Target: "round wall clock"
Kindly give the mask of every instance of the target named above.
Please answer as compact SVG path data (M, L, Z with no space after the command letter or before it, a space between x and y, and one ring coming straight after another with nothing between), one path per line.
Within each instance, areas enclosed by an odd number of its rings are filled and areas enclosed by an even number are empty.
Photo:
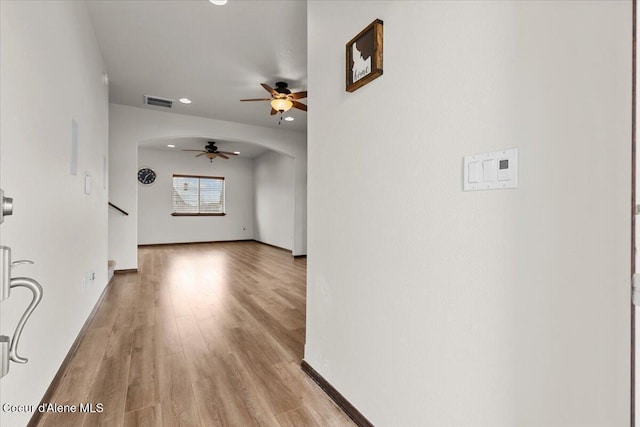
M147 167L143 167L138 170L137 178L140 183L145 185L149 185L155 182L156 178L156 172L152 169Z

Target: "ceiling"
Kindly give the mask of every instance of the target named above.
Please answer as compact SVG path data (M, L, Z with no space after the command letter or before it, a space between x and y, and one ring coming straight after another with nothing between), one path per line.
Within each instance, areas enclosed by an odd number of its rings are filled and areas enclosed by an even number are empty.
M204 138L188 137L190 138L167 138L144 141L139 143L139 148L152 149L166 151L179 151L183 149L189 149L202 150L210 139ZM255 158L270 150L260 145L244 142L233 142L229 141L215 140L217 146L219 151L240 152L238 158ZM175 145L175 148L168 147L168 144ZM199 153L193 153L194 156Z
M239 102L240 99L270 97L259 83L266 83L273 87L276 81L287 81L292 92L307 90L306 1L277 1L230 0L225 6L216 6L205 0L160 1L140 0L114 1L90 0L88 4L90 14L109 78L110 102L114 103L268 127L305 131L307 126L306 112L292 109L282 116L293 116L294 121L279 124L279 115L271 116L269 102ZM176 101L171 111L161 107L145 106L143 96L148 95L176 100L185 97L193 101L187 106Z

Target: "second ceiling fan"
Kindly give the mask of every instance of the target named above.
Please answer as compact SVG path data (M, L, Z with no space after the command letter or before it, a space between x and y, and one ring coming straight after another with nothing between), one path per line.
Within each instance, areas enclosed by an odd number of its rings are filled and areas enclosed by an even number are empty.
M237 156L237 153L230 152L224 151L219 151L217 146L216 146L214 141L208 141L206 146L204 146L204 150L200 150L184 149L181 151L190 151L201 152L194 157L199 157L205 155L212 162L214 158L219 157L225 159L229 159L228 155L229 156Z
M271 110L270 114L273 115L285 112L292 108L296 108L307 112L307 106L297 101L298 99L307 98L307 91L304 91L293 93L288 89L288 84L285 82L276 82L276 87L275 89L264 83L260 84L264 89L271 94L271 98L243 99L240 101L270 101L271 106Z

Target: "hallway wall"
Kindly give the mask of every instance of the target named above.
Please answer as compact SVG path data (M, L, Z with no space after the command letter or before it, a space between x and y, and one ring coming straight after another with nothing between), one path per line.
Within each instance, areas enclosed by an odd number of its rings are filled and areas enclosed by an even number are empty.
M107 282L107 197L108 87L103 84L102 75L105 69L84 2L50 2L0 1L0 99L1 185L7 196L14 198L14 215L6 218L1 227L1 243L13 248L13 260L32 259L36 264L18 266L13 275L32 277L40 282L44 290L42 301L25 327L18 353L30 360L25 365L11 363L9 374L0 380L1 404L20 405L37 405L48 387ZM23 289L13 289L10 298L0 303L0 334L11 336L20 317L31 300L30 293ZM5 411L0 407L0 426L25 426L32 413ZM71 175L72 119L77 123L77 175ZM83 287L82 282L88 272L95 272L94 283ZM90 194L85 194L85 174L90 174L92 183Z
M308 8L309 90L311 94L308 133L309 173L309 222L306 360L375 425L531 427L628 426L630 401L630 328L631 56L632 2L459 2L309 1ZM514 190L462 192L463 156L513 147L520 148L520 187ZM384 75L354 92L345 92L345 44L376 17L384 21Z
M294 160L288 156L273 151L269 151L254 160L255 199L254 232L254 240L290 250L293 248L293 230L289 224L293 224L295 200Z

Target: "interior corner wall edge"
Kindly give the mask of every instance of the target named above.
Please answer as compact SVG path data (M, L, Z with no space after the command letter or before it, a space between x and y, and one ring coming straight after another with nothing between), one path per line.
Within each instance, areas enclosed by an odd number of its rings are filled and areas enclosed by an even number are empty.
M109 256L116 261L118 269L137 268L137 227L138 223L137 200L138 185L136 179L138 142L157 138L180 137L206 137L232 141L239 141L255 143L295 158L295 190L296 214L294 224L294 233L295 239L294 254L306 254L306 224L304 220L306 213L306 178L307 174L306 155L306 136L303 132L288 131L199 117L177 114L115 104L110 104L110 163L110 200L130 213L128 217L118 216L117 212L109 212Z
M475 2L313 1L308 3L308 79L313 103L308 124L308 268L305 360L375 425L463 426L628 426L630 421L630 315L632 2ZM345 91L344 45L377 17L384 22L384 74L351 94ZM462 192L463 156L519 147L519 189Z
M6 195L14 198L14 212L1 224L2 244L12 248L12 259L32 259L35 264L16 267L16 275L35 278L43 287L43 298L26 325L19 346L20 355L29 359L27 364L10 363L10 371L0 381L1 404L14 405L37 405L50 384L75 339L107 283L107 193L103 170L108 148L108 88L101 82L104 66L84 2L36 2L0 1L0 103L1 179ZM11 336L21 315L31 300L30 292L17 288L12 290L9 298L1 302L0 334ZM27 425L32 413L6 410L0 407L0 424L7 426ZM76 122L78 132L77 175L71 175L72 120ZM90 271L95 273L95 282L83 288L82 281ZM85 194L85 173L92 177L91 193Z

